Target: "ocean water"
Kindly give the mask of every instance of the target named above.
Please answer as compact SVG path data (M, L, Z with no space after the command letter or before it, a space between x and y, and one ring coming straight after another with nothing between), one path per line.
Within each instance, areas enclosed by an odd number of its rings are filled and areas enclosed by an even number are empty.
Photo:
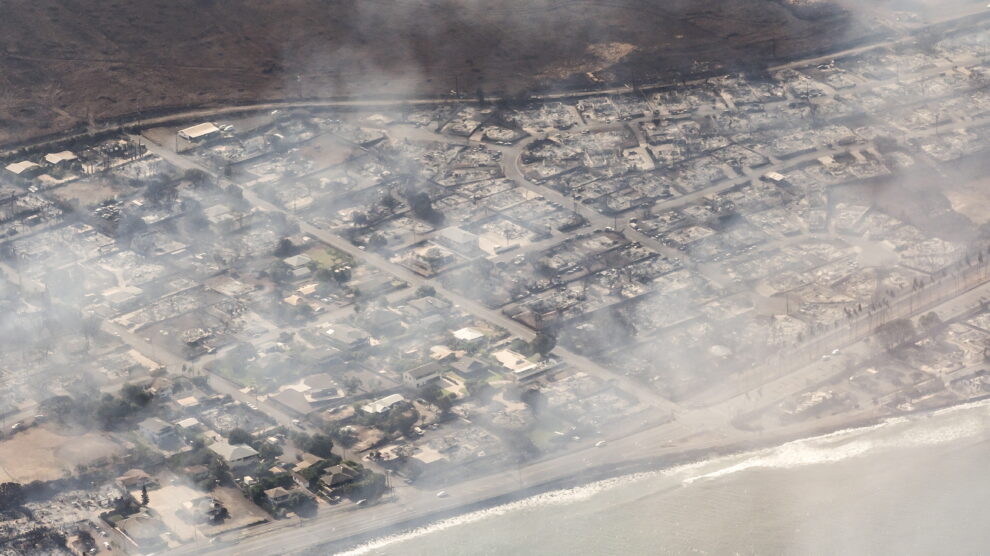
M626 476L576 488L552 492L375 540L344 553L350 555L503 555L700 554L942 555L990 554L990 403L977 403L924 415L896 418L874 427L852 429L744 454L729 456L661 471Z

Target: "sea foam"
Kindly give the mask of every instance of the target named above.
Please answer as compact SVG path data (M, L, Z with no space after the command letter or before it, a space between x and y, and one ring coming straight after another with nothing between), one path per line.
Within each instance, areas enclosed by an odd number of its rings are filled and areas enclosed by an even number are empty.
M723 467L684 478L686 484L705 479L712 479L754 468L793 468L819 464L832 463L882 451L920 446L943 444L977 436L990 430L990 400L984 400L919 415L891 417L875 425L841 430L823 435L792 441L775 447L763 449L748 453L721 457L691 465L694 471L728 463ZM897 435L878 436L876 432L898 428Z
M357 556L375 553L392 545L441 531L514 512L550 506L571 504L585 500L610 489L661 476L679 478L684 486L702 480L711 480L754 468L791 468L837 462L884 450L915 446L944 444L987 432L990 415L990 400L984 400L919 415L890 417L875 425L845 429L813 437L793 441L774 447L683 464L655 471L637 473L601 480L581 486L551 491L497 506L441 520L431 524L371 540L339 554L343 556ZM907 429L877 440L875 432L901 427Z

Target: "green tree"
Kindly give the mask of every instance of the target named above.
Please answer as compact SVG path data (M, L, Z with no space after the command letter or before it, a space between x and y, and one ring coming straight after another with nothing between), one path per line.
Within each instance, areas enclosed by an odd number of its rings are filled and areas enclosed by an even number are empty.
M295 246L289 238L282 238L278 243L273 253L275 257L284 258L293 255L295 251Z
M141 491L141 506L147 506L150 502L146 484L143 484Z
M224 483L229 483L231 477L229 467L226 462L219 457L213 457L208 463L208 468L210 477L213 481L214 485Z
M305 451L322 458L328 458L332 455L333 441L329 435L320 433L313 435L309 435L305 433L300 433L293 436L293 441L298 448Z
M283 454L283 450L277 445L266 442L256 442L257 446L252 446L258 451L260 460L270 461Z
M534 353L537 353L544 357L552 351L556 344L556 337L541 330L536 336L532 342L530 347Z
M333 271L329 269L325 268L321 268L315 272L314 277L317 280L324 283L333 281L335 280Z
M249 444L253 439L252 434L241 428L233 428L228 435L229 444Z
M407 437L411 436L414 427L420 416L418 411L412 406L403 408L396 407L391 410L388 417L383 425L388 432L397 432L402 434Z
M326 434L319 433L312 436L311 441L308 447L308 451L313 454L323 458L330 457L333 446L333 440Z
M386 481L384 475L372 472L363 468L358 478L354 481L344 486L341 490L351 499L372 499L381 495L386 490Z
M348 282L351 278L351 270L350 266L344 266L342 267L338 267L333 270L334 279L340 284Z

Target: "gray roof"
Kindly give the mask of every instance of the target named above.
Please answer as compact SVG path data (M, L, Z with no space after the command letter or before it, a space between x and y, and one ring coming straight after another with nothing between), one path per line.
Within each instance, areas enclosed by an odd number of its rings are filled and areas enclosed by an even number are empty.
M409 376L415 378L422 378L439 372L440 368L440 364L437 362L431 362L406 371Z
M268 498L272 499L276 499L284 497L292 493L290 491L285 489L279 486L264 491L264 493Z
M232 445L224 441L219 441L210 445L209 449L224 459L229 462L238 461L257 455L259 453L249 446L244 444Z
M304 415L309 413L314 409L304 394L296 390L290 388L270 397L271 400L275 401L300 414Z
M345 324L334 324L325 332L329 337L345 344L349 344L366 341L371 336L364 331Z
M301 254L289 257L288 257L283 260L288 265L294 268L302 267L309 263L312 259L308 256L304 254Z
M319 373L311 375L304 378L303 382L312 389L319 390L334 388L338 385L336 382L328 373Z
M337 465L327 469L324 475L320 478L320 482L327 486L333 487L353 480L357 476L357 472L349 466L341 465Z
M138 425L139 429L146 432L158 435L165 433L172 429L172 425L161 419L156 417L152 417L141 421Z

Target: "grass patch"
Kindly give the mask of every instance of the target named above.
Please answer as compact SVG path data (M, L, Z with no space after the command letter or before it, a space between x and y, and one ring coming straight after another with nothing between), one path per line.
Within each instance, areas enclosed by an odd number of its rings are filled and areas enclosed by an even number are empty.
M305 254L322 268L333 268L342 265L353 265L353 261L349 255L330 247L322 246L316 246L306 251Z

